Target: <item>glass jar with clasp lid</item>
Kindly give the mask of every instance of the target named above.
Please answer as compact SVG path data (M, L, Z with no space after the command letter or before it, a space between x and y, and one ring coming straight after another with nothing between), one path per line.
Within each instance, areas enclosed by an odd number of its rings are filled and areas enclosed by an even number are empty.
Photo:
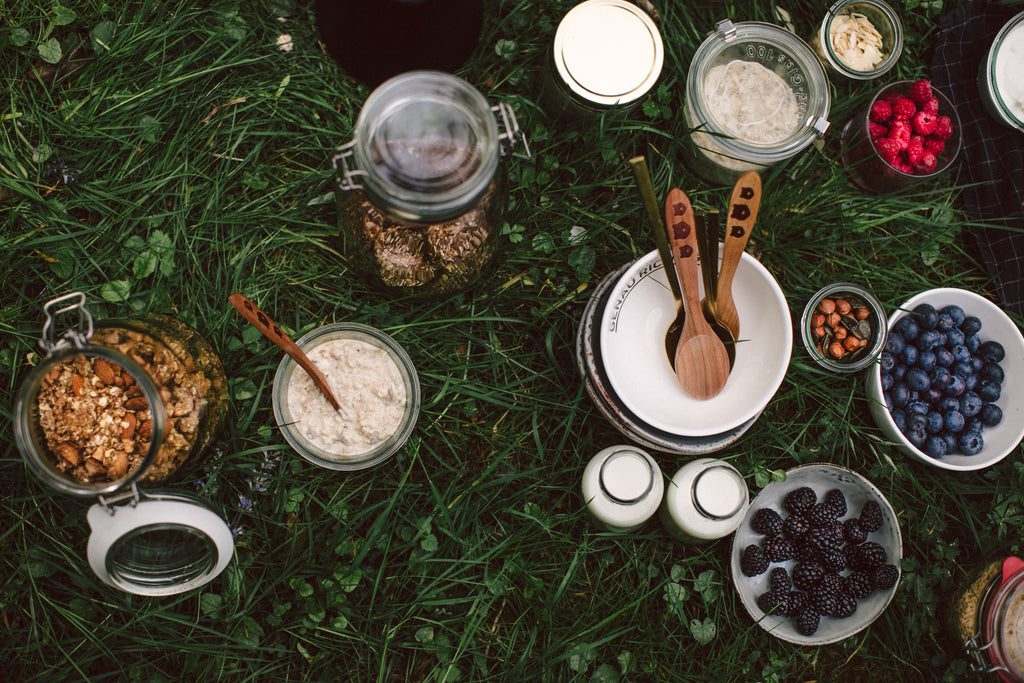
M400 295L433 296L453 294L472 285L496 256L507 192L504 163L509 156L530 156L526 141L511 108L502 102L492 107L477 89L451 74L434 71L413 71L391 78L372 92L357 117L352 140L339 148L331 161L337 173L335 189L339 208L343 252L354 267L375 284Z
M990 560L970 572L947 609L947 629L957 646L961 647L971 663L971 670L977 673L996 673L1001 680L1013 683L1024 683L1024 640L1019 636L1024 625L1024 561L1012 556Z
M144 315L96 323L87 308L85 295L77 292L50 301L43 307L46 317L39 346L46 356L28 373L15 399L13 421L16 443L31 472L51 488L73 496L98 499L86 514L91 530L87 548L88 563L101 581L127 592L148 595L174 594L206 584L223 570L233 554L232 533L225 522L206 500L169 490L143 490L140 485L161 485L190 458L206 449L222 423L227 405L226 380L221 362L207 342L192 328L168 316ZM58 335L58 326L71 322L70 328Z

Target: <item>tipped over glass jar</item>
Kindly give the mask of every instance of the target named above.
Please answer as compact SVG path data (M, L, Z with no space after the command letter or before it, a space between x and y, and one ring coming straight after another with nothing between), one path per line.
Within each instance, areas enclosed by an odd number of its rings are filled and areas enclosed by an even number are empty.
M370 94L357 119L352 140L338 148L332 162L337 174L335 190L339 208L343 251L355 269L375 284L395 294L427 297L453 294L472 285L496 255L507 192L504 163L508 156L530 154L511 107L503 103L491 107L480 92L456 76L436 71L413 71L389 79Z

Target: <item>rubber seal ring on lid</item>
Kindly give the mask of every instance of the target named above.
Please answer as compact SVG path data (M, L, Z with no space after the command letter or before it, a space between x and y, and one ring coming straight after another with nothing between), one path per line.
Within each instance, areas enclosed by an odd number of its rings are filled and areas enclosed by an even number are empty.
M154 493L138 492L129 504L111 507L108 501L95 504L88 510L87 518L91 531L87 547L88 561L95 574L108 585L133 594L155 596L178 594L207 584L222 572L232 557L234 548L232 533L225 521L202 500L188 495L164 492Z

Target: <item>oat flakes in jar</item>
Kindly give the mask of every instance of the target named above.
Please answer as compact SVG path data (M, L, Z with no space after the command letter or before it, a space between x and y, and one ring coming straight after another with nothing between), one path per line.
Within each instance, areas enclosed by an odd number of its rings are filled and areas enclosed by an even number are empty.
M803 151L828 130L830 101L828 81L817 57L801 39L789 31L767 23L755 22L734 23L722 20L697 49L687 75L684 115L691 132L686 151L688 164L695 173L712 183L730 185L744 172L754 170L761 173Z
M1013 556L992 560L974 569L959 587L947 610L945 626L949 634L971 662L970 669L976 673L997 673L1000 680L1012 683L1024 683L1024 640L1021 636L1024 625L1024 561Z
M394 294L427 297L449 295L472 286L496 256L506 199L505 162L509 156L529 156L526 141L511 108L502 102L492 107L480 92L460 78L438 71L411 71L388 80L371 93L357 117L352 140L338 148L332 162L337 174L335 192L338 203L343 252L354 268L376 285Z
M207 502L193 496L166 491L143 491L139 486L161 484L209 444L221 424L226 408L226 379L219 359L205 340L192 328L167 316L148 315L96 323L86 307L85 295L78 292L49 301L44 308L46 318L39 346L46 356L29 372L16 397L13 420L16 443L30 470L51 488L70 495L98 500L86 514L92 532L87 549L90 565L101 580L126 592L150 595L173 594L205 584L224 569L234 549L229 528ZM57 333L71 321L70 329Z

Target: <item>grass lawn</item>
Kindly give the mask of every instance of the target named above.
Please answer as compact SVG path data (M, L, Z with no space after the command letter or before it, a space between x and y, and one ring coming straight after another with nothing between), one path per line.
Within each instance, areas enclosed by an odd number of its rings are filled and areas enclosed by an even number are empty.
M744 474L752 494L790 467L820 461L848 466L871 480L893 503L904 538L903 575L891 606L871 627L837 645L796 647L767 635L745 612L729 577L728 540L695 547L674 542L655 519L634 535L611 536L588 519L578 492L584 465L596 452L625 439L596 411L576 370L574 340L583 307L602 276L655 247L626 160L647 154L659 195L681 186L701 211L725 208L731 188L699 180L683 163L683 92L689 59L717 18L771 21L770 3L658 3L666 49L665 70L650 99L632 116L569 124L551 122L537 104L542 61L569 0L489 0L479 50L458 75L513 108L530 141L532 160L512 159L503 253L486 277L467 292L433 301L383 295L357 274L340 252L330 156L346 140L369 90L342 72L320 44L309 2L291 0L78 2L0 0L0 72L6 87L0 111L0 461L0 666L7 681L913 681L960 680L968 668L943 629L942 616L965 572L989 556L1018 552L1024 532L1024 474L1019 451L985 472L954 475L910 461L884 439L869 415L861 376L826 375L796 346L783 386L752 429L720 454ZM84 290L98 319L143 311L169 313L198 328L220 354L229 379L230 409L224 432L204 456L189 462L171 487L200 494L219 506L237 534L235 557L221 576L203 589L162 599L133 596L106 587L88 568L86 502L49 490L27 470L9 428L15 395L37 355L44 301L74 290ZM914 191L879 197L858 191L839 164L838 130L879 83L833 85L832 127L823 144L764 174L765 197L749 248L776 277L797 320L808 296L827 283L851 279L873 290L888 311L921 290L950 285L993 296L971 240L972 225L958 204L957 173ZM417 430L397 456L372 470L347 475L315 467L293 453L276 428L269 397L280 353L227 304L232 291L246 294L295 337L330 321L354 321L380 327L408 349L422 381L423 403ZM890 77L923 77L942 1L893 0L906 28L906 52ZM800 0L787 5L799 34L809 36L827 3ZM671 474L689 458L657 453L663 471Z

